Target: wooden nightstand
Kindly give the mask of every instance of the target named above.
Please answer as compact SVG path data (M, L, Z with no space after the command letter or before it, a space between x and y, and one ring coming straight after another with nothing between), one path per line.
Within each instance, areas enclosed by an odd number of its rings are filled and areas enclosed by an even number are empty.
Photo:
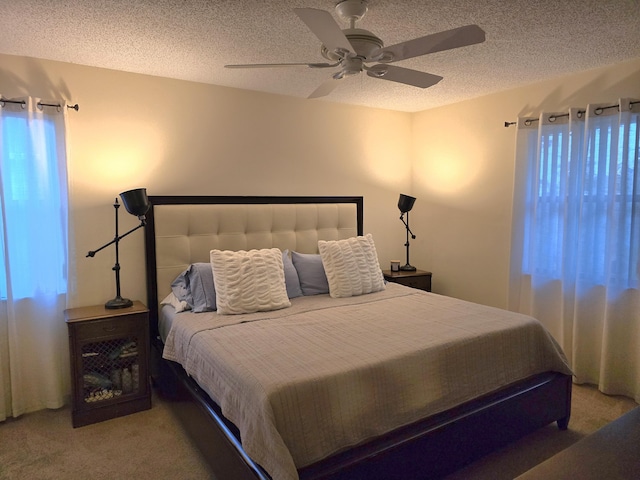
M70 354L72 389L72 419L73 427L78 427L151 408L151 392L149 382L149 318L148 309L140 301L135 301L132 307L117 309L106 309L103 305L68 309L64 313L68 327Z
M383 270L384 279L390 282L397 283L429 292L431 292L431 286L432 272L417 270L412 272L406 271L393 272L389 270Z

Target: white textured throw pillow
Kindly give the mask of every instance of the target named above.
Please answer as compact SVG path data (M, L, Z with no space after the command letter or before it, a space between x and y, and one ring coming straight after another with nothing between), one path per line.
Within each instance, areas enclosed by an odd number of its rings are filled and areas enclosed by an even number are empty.
M286 289L282 257L282 252L276 248L268 249L244 251L210 250L210 258L213 272L216 294L217 311L221 314L238 314L281 309L291 305Z
M383 275L379 264L376 250L372 235L368 234L364 236L353 237L348 239L335 241L319 241L318 246L329 285L330 295L335 298L355 296L376 292L385 288Z

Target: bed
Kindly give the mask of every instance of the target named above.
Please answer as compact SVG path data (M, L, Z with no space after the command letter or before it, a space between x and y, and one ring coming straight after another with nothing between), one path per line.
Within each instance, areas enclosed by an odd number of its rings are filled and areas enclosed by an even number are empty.
M305 254L316 263L320 247L333 294L341 285L327 252L354 242L375 249L373 241L363 230L363 197L251 197L151 196L145 236L148 298L152 329L152 377L162 394L172 399L174 410L219 479L397 479L441 477L493 450L554 421L562 431L568 427L571 402L571 372L559 347L537 321L528 317L393 284L380 286L373 271L373 281L359 286L367 294L348 293L338 299L325 293L281 299L283 287L279 287L277 308L236 315L219 315L228 305L218 303L218 312L175 312L175 306L164 305L176 279L197 264L214 264L218 300L226 298L220 256L229 251L295 251L302 285ZM264 286L280 282L263 281Z

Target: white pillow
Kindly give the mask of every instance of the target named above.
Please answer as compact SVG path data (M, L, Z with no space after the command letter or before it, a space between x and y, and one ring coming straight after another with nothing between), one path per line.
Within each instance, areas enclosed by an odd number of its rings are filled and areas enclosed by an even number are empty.
M238 314L281 309L291 305L287 295L282 257L282 252L276 248L268 249L244 251L210 250L210 257L215 285L217 310L221 314Z
M335 298L355 296L381 291L385 288L383 275L379 264L376 250L372 235L368 234L364 236L360 236L338 241L319 241L318 245L320 254L329 285L330 295Z

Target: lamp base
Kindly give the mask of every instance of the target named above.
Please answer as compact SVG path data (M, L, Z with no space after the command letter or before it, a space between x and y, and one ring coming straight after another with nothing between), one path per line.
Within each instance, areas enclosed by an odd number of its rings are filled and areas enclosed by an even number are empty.
M407 264L398 268L401 271L410 271L412 272L417 270L416 267L409 265L411 264Z
M127 308L132 306L133 302L129 299L123 298L119 296L115 298L110 300L105 303L105 308L110 309L114 309Z

